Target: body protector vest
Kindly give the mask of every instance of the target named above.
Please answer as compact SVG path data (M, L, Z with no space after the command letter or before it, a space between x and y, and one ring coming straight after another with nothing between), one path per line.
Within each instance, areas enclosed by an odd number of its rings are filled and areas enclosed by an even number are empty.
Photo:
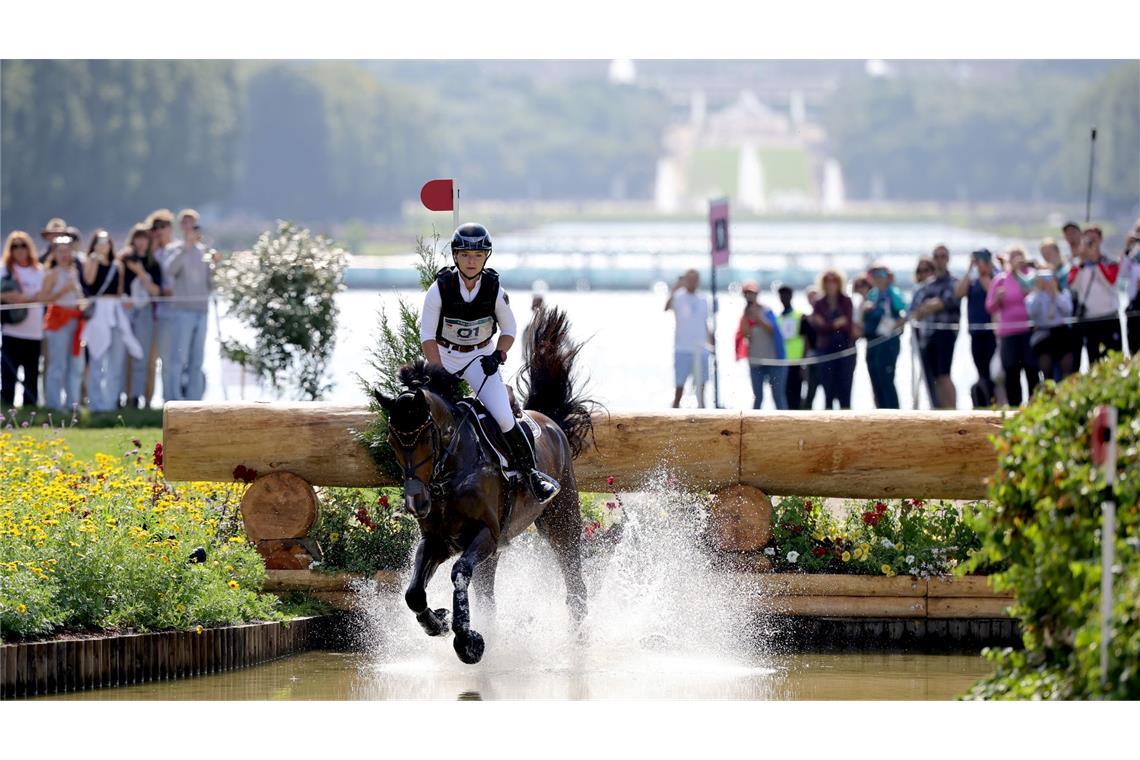
M436 330L436 338L451 344L463 346L474 346L490 339L497 330L497 321L495 317L495 307L499 292L499 277L493 269L483 269L478 292L472 302L466 302L459 291L462 286L458 269L453 266L441 269L436 276L436 282L441 299L440 315Z

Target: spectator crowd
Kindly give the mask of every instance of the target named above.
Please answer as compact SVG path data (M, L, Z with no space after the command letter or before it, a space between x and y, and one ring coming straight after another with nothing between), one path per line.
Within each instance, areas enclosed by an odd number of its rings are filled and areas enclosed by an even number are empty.
M1101 359L1108 351L1140 352L1140 221L1136 221L1118 257L1104 252L1102 228L1068 222L1062 227L1063 245L1048 237L1040 242L1035 258L1017 245L996 256L987 249L973 250L963 277L951 273L951 252L942 244L916 262L913 296L907 302L886 263L877 262L849 283L843 272L828 268L805 293L811 310L803 314L793 307L793 288L778 286L779 311L759 303L759 283L749 280L741 288L745 303L736 333L735 357L748 362L755 409L761 408L766 385L777 409L811 409L820 388L824 392L824 409L850 409L858 341L865 341L865 362L876 408L900 408L895 376L905 324L912 327L916 363L920 365L932 408L956 409L958 392L951 375L954 351L962 332L967 333L977 380L968 391L974 408L1023 404L1022 380L1030 396L1044 380L1059 380ZM678 407L689 375L702 408L712 341L704 295L698 295L699 274L691 269L677 281L665 307L676 315L674 407Z
M201 400L205 389L203 362L209 299L219 255L203 245L199 212L186 208L176 216L167 209L159 209L129 229L125 245L117 250L108 229L94 229L84 247L82 233L59 217L50 220L41 233L42 251L33 236L19 229L8 235L3 250L0 299L2 374L0 401L5 411L15 405L17 385L22 386L22 406L73 411L85 403L93 412L106 412L125 407L150 408L159 378L163 400Z

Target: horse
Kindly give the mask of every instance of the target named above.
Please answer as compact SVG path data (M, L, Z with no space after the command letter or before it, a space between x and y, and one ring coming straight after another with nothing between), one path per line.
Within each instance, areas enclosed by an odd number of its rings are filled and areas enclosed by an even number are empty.
M482 636L471 627L468 589L473 580L477 599L493 611L498 548L533 525L553 548L565 580L566 600L574 626L579 626L588 609L581 565L582 523L573 463L593 434L591 411L596 403L581 395L571 374L582 345L571 341L566 315L557 308L539 310L534 319L533 339L523 346L523 368L518 382L525 412L541 430L535 441L536 466L559 480L562 491L545 506L538 504L520 477L515 484L501 469L499 459L476 430L472 411L461 406L460 380L440 366L417 360L398 371L405 390L391 399L377 388L370 392L387 417L388 441L404 474L405 508L415 516L421 532L405 601L428 636L447 635L450 614L446 608L430 609L425 588L441 563L458 554L450 572L454 590L450 623L456 655L467 665L480 662L486 645ZM499 431L492 419L487 427L493 436Z

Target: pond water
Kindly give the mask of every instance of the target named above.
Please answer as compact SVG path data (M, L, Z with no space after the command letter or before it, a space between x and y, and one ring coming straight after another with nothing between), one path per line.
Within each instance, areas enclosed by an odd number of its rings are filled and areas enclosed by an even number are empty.
M309 652L249 669L187 679L45 697L58 700L281 700L500 699L695 698L801 700L944 700L956 698L989 671L989 665L979 656L847 653L778 656L751 663L661 655L634 662L611 661L537 664L527 669L486 665L443 667L428 658L382 663L362 653Z

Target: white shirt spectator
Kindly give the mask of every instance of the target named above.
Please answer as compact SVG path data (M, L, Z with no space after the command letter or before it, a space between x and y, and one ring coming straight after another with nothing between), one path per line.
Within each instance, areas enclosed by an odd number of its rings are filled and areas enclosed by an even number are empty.
M676 319L675 351L694 352L707 347L708 343L708 304L706 298L698 292L689 293L683 286L673 293L671 307Z
M12 324L4 323L2 329L2 335L29 340L43 340L43 324L45 307L41 305L26 306L26 317L20 322ZM33 296L39 292L42 287L46 272L44 268L35 268L31 266L21 266L13 262L13 275L19 287L19 292L26 296Z

